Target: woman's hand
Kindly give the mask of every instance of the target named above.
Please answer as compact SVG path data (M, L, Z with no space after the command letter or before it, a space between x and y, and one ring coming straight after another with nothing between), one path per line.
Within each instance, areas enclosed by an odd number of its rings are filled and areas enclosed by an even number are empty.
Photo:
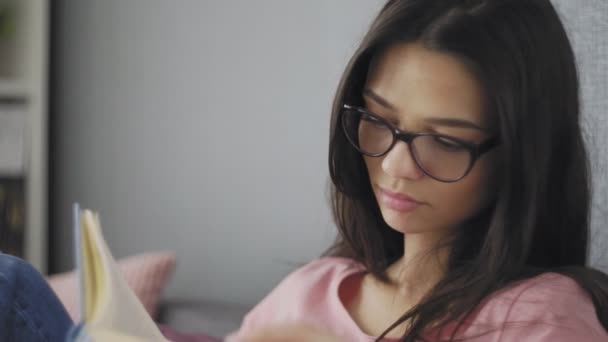
M250 335L245 338L245 342L283 342L287 341L292 342L344 342L343 340L327 332L308 325L294 324L286 325L273 326L259 330Z

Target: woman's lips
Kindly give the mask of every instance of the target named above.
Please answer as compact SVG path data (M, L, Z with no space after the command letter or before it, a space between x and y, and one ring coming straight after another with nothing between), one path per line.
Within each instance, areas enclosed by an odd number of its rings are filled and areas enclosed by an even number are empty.
M391 209L401 212L410 212L414 210L419 207L421 203L410 197L404 194L400 193L392 192L379 187L380 202L385 206Z

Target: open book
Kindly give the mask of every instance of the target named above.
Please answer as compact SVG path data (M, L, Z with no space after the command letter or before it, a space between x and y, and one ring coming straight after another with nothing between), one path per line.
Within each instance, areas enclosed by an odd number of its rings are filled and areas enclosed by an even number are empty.
M101 233L101 227L98 214L92 212L88 210L80 210L79 206L74 204L74 214L75 252L80 280L82 328L77 332L76 341L93 341L98 342L105 341L128 342L144 341L149 342L169 342L163 336L139 300L127 284L117 266Z

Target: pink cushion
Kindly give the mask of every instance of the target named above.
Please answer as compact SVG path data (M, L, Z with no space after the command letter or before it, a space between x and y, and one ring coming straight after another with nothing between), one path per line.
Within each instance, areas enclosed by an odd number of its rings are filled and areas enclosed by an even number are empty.
M127 282L153 319L157 313L157 309L160 297L174 270L176 257L174 252L153 252L137 255L118 260L117 263ZM64 305L73 320L77 323L80 319L79 292L78 280L75 271L53 275L47 278L49 284Z

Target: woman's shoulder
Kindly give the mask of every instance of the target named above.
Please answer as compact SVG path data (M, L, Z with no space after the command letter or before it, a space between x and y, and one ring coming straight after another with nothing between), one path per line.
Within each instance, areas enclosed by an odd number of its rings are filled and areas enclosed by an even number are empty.
M578 341L595 341L599 338L606 339L608 335L598 319L594 305L589 295L574 279L558 273L547 272L527 279L518 281L494 293L484 302L476 315L474 321L483 325L503 326L502 332L503 340L508 341L503 337L528 336L562 336L554 341L566 341L562 338L574 338ZM543 341L548 339L539 339Z
M329 275L338 275L344 272L355 271L364 269L363 265L353 259L341 257L335 257L323 257L315 259L294 270L286 279L290 278L303 276L307 277L314 276L323 277Z
M572 278L555 272L546 272L527 279L518 281L497 292L491 296L489 303L502 306L507 304L510 308L514 305L525 306L528 311L534 309L543 310L544 313L555 314L566 312L570 312L574 304L579 309L585 309L594 311L593 303L585 290Z
M232 335L226 340L233 341L239 341L250 332L265 326L279 323L304 321L318 318L323 315L331 315L332 309L336 304L337 286L340 280L352 272L356 272L364 269L362 265L351 259L338 257L322 257L309 262L299 267L286 276L275 288L246 315L239 330Z
M309 301L311 297L318 298L321 296L328 296L333 288L339 280L349 273L364 269L362 265L351 259L338 257L323 257L311 261L297 268L280 281L278 285L258 304L258 307L273 307L275 303L279 303L285 307L288 302L296 306L305 304Z
M332 287L334 283L345 276L346 274L365 269L361 264L352 259L339 257L322 257L311 261L299 267L287 275L275 288L270 295L277 295L286 292L292 295L302 296L309 292L322 292Z

